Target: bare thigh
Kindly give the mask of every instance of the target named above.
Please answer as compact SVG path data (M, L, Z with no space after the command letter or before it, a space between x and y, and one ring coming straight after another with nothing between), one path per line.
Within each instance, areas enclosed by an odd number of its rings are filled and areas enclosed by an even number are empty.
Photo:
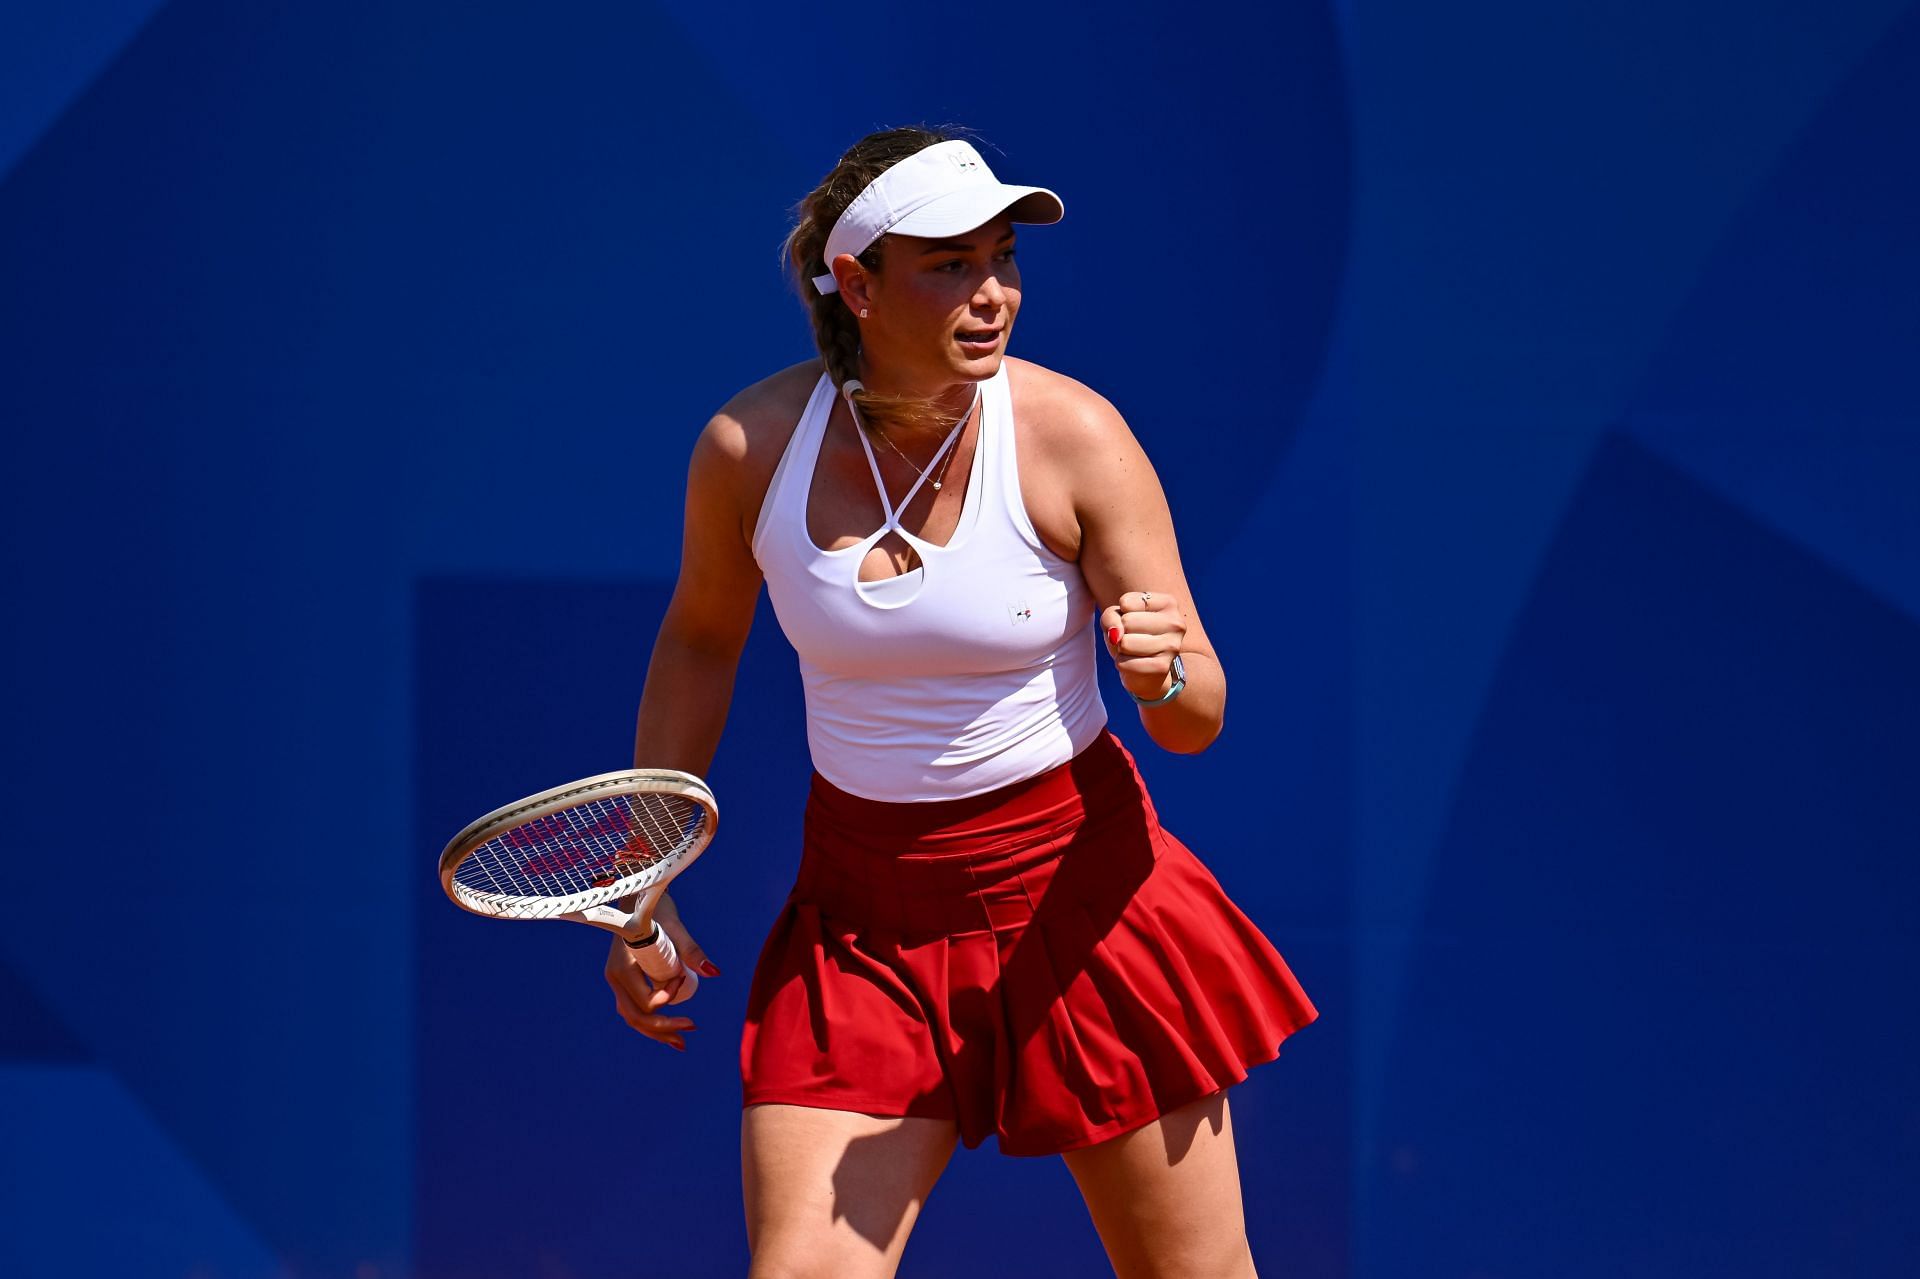
M1165 1114L1153 1123L1098 1144L1063 1154L1088 1208L1118 1279L1253 1279L1256 1273L1247 1243L1238 1166L1225 1090Z
M853 1279L885 1279L895 1273L918 1212L947 1163L956 1144L956 1127L951 1121L878 1117L850 1112L780 1104L746 1106L742 1121L742 1164L748 1240L753 1259L749 1279L802 1279L813 1276Z

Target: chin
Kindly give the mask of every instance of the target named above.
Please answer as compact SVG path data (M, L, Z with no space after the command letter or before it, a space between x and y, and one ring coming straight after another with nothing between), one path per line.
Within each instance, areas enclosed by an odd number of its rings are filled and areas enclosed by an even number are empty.
M1004 347L991 353L973 358L963 358L955 361L952 366L956 373L967 380L986 380L995 376L999 371L1005 359L1005 351Z

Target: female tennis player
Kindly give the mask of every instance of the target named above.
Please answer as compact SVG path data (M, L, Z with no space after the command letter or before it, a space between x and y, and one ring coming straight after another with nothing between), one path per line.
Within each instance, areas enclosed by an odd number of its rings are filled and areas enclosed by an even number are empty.
M1187 587L1166 502L1153 469L1116 409L1078 381L1006 354L1022 298L1015 225L1058 222L1064 206L1050 190L1001 184L967 140L899 128L861 139L804 202L787 246L821 355L743 390L705 426L690 461L682 568L648 666L635 747L647 765L706 773L762 582L800 661L813 767L798 877L754 970L742 1043L744 1188L753 1277L893 1275L918 1212L955 1147L995 1136L1004 1154L1064 1156L1118 1275L1252 1276L1226 1092L1317 1013L1279 954L1157 817L1129 754L1107 730L1096 662L1111 659L1153 742L1173 752L1200 752L1221 731L1226 679ZM642 1033L681 1049L690 1029L616 938L606 971L622 1016ZM666 899L657 916L696 972L718 974Z

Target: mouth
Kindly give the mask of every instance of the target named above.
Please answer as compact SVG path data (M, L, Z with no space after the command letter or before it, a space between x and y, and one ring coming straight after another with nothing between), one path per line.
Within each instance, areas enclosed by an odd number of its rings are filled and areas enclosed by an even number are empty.
M963 346L979 349L989 348L997 344L1003 332L1002 328L972 332L962 331L956 333L955 340Z

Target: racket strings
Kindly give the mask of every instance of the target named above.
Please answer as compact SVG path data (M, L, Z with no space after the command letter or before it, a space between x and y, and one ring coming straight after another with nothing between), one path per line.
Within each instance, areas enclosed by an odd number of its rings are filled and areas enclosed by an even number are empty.
M684 795L650 792L632 795L618 794L593 799L499 830L473 849L454 871L454 882L471 894L498 899L571 898L647 877L647 873L678 857L701 839L708 817L707 807ZM623 887L614 897L633 890Z

